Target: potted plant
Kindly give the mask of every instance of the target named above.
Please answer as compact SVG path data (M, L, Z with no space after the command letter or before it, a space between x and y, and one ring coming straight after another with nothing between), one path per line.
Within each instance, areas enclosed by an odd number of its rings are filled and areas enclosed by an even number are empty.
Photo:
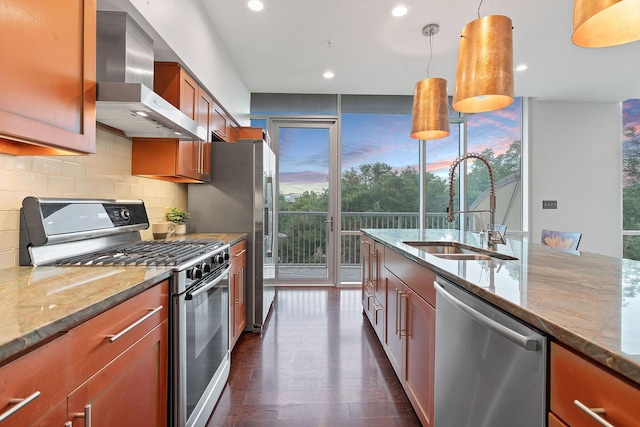
M188 212L178 207L171 207L166 215L167 220L175 224L175 229L174 233L178 235L179 234L186 234L186 224L190 216Z

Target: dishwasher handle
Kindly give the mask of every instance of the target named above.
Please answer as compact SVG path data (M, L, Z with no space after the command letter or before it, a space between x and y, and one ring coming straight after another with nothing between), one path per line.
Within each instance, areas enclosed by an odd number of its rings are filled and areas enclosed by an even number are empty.
M443 286L436 281L434 281L434 287L438 293L453 305L478 323L487 327L502 336L517 344L528 351L536 351L538 346L536 337L528 336L523 335L497 322L465 304L446 291Z

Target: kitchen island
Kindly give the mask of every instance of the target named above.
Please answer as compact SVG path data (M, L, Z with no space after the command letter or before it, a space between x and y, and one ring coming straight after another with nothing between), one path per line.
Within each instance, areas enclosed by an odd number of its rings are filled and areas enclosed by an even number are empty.
M558 348L604 369L602 370L634 390L640 390L640 323L638 319L640 300L640 262L583 252L562 250L531 243L523 237L508 238L505 245L498 245L496 252L504 258L512 257L516 259L487 258L463 260L438 256L417 248L405 242L457 242L469 246L486 248L486 237L478 233L460 233L455 230L423 230L365 229L363 241L370 240L375 249L369 252L373 287L367 291L366 280L363 301L366 310L369 299L373 301L372 324L386 315L387 326L373 325L380 337L393 336L395 311L411 303L413 290L436 311L435 300L428 294L433 292L432 282L436 275L444 278L546 334L552 343L550 368L551 410L554 406L554 363ZM428 335L435 314L425 314L422 334ZM397 294L408 301L393 303L394 290L404 283L410 288ZM429 425L429 409L422 421L425 425ZM583 387L572 379L569 388ZM394 349L381 340L390 350L386 354L394 356ZM579 425L565 419L565 425ZM429 404L426 399L420 404L428 408ZM405 324L401 321L397 327L402 330ZM601 389L609 391L606 385L600 385ZM383 289L385 279L389 288ZM422 277L415 272L419 270L423 272ZM363 246L363 255L368 250ZM405 260L402 266L398 260Z

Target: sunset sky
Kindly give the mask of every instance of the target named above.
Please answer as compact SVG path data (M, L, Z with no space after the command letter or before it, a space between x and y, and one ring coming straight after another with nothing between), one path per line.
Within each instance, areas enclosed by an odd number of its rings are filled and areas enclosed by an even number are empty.
M357 169L362 164L383 162L398 170L402 170L408 166L417 168L418 160L418 141L410 139L411 115L353 114L342 114L342 170ZM327 187L329 148L328 142L329 132L325 129L309 129L289 128L280 130L279 143L280 191L285 194L292 193L301 193L306 190L318 192ZM521 99L517 97L515 102L507 108L493 112L470 115L467 120L468 125L468 151L480 152L486 148L491 147L497 155L503 153L513 141L521 139ZM449 165L458 155L459 126L452 126L450 137L427 142L428 170L433 173L444 177L448 172Z

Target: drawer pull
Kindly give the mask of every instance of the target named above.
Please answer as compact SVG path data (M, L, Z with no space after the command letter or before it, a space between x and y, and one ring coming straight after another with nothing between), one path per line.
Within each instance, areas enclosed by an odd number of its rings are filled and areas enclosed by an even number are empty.
M243 250L234 255L234 257L238 257L245 253L246 251L246 249Z
M75 413L74 416L76 418L83 418L85 419L84 423L85 427L91 427L91 404L87 404L84 408L84 412L82 413Z
M574 404L584 412L590 416L598 422L603 426L608 427L615 427L600 416L601 415L605 415L605 410L602 408L590 408L588 407L578 400L574 400Z
M108 335L104 338L107 339L111 342L114 342L152 316L162 310L163 306L160 306L154 309L149 309L149 312L145 315L118 333L114 335Z
M15 404L15 406L1 414L0 415L0 423L21 409L35 399L41 395L40 391L36 391L36 392L29 396L25 398L15 398L9 399L9 404Z

